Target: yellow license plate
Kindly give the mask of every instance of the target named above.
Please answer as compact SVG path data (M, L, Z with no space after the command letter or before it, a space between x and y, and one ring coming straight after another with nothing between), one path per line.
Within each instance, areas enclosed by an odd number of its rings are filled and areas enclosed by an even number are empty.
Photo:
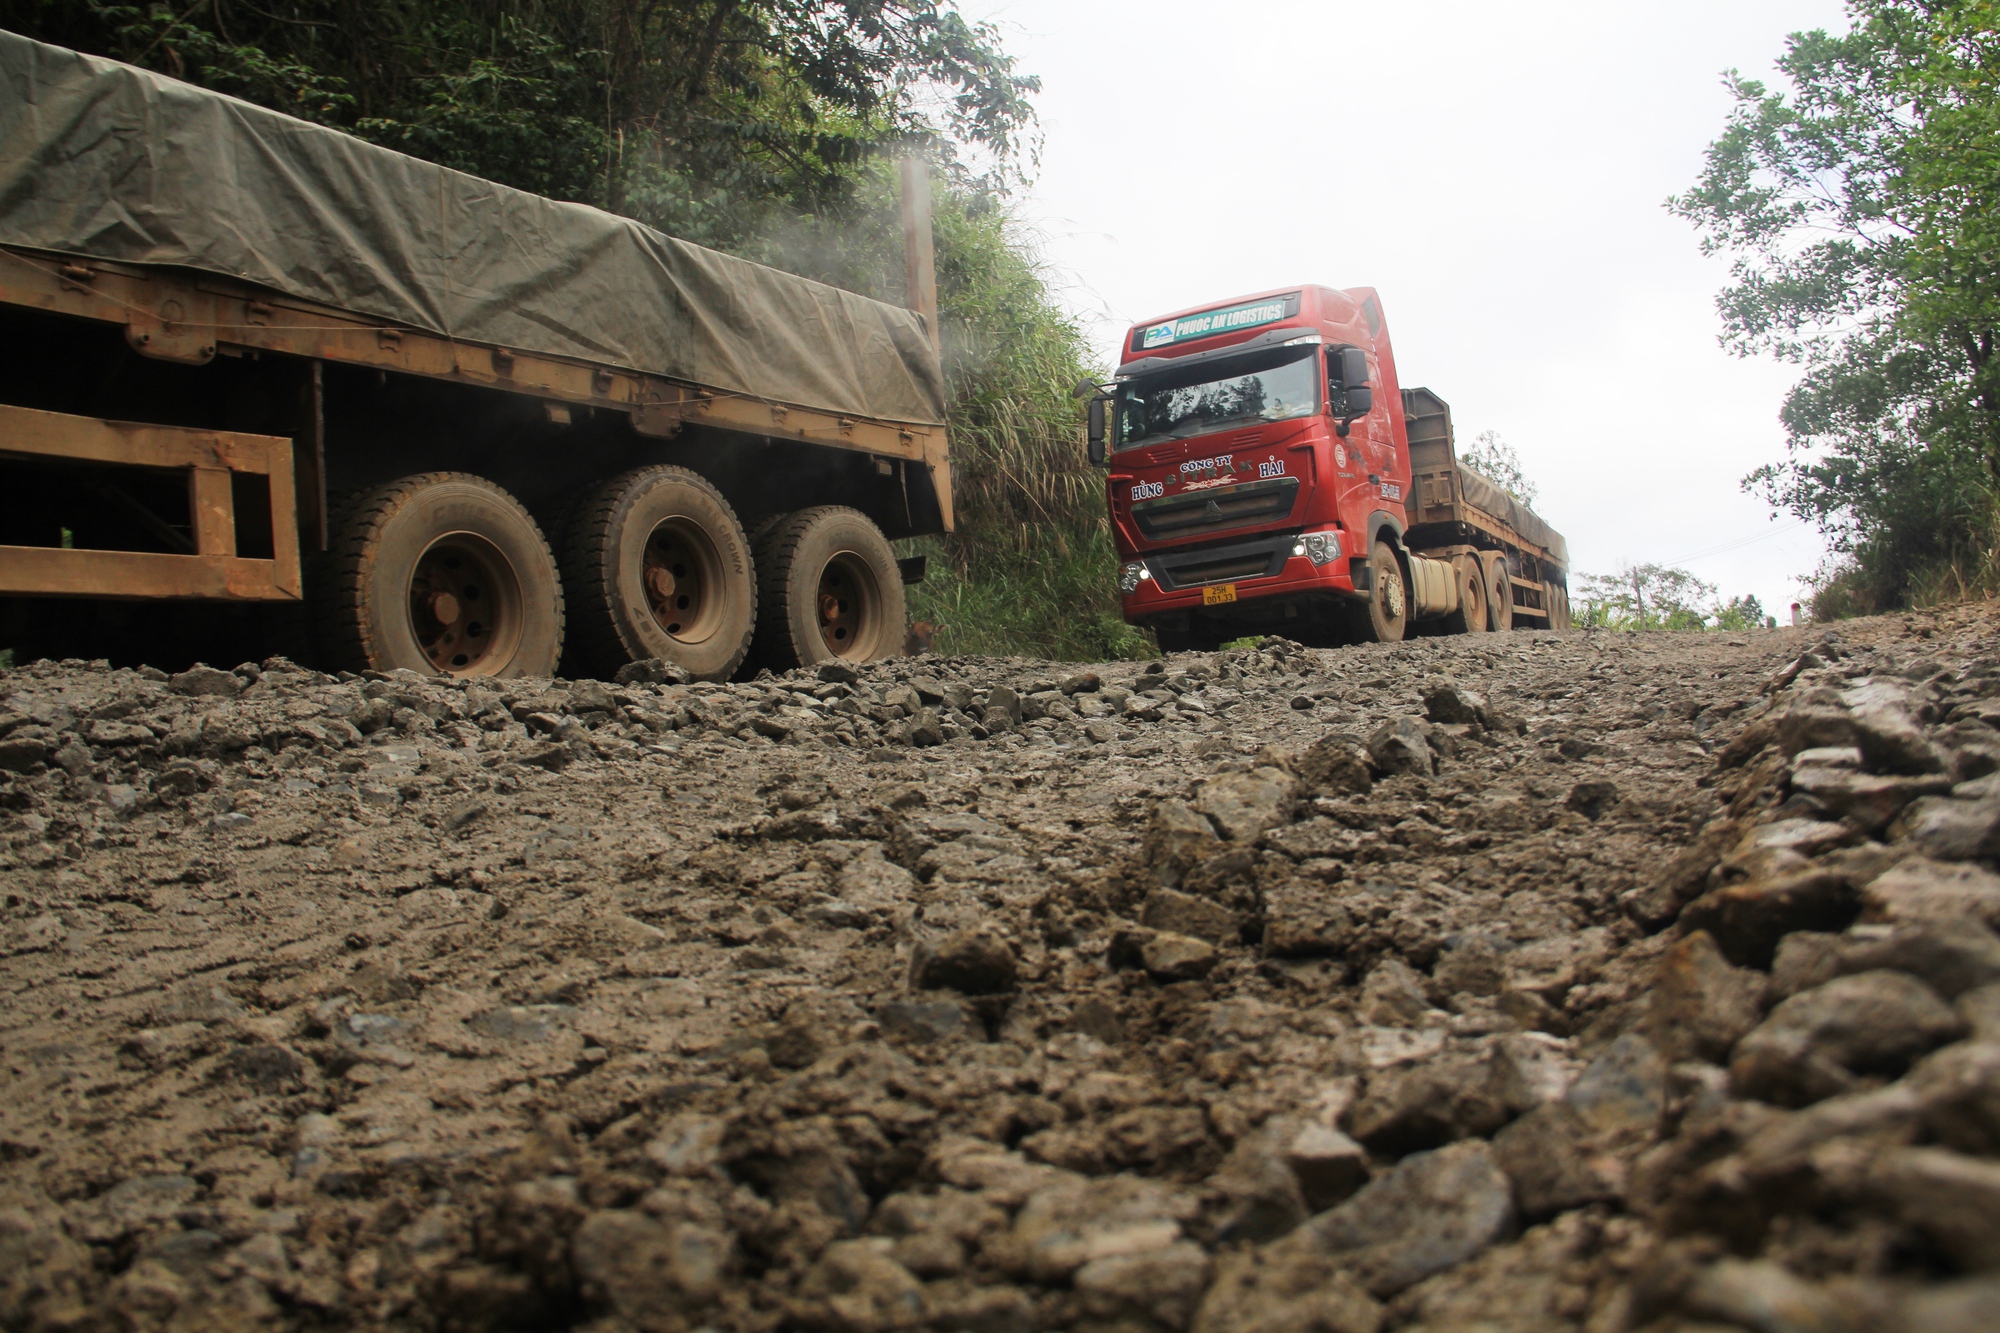
M1235 583L1228 583L1203 588L1203 605L1214 605L1232 603L1237 600L1237 592Z

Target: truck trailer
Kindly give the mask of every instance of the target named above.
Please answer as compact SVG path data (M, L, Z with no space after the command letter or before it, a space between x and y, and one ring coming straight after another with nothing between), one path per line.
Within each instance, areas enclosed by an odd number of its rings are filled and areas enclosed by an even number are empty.
M1122 605L1127 622L1154 630L1162 650L1208 650L1234 637L1276 632L1308 642L1398 641L1411 633L1482 633L1516 626L1568 629L1567 552L1563 539L1527 506L1456 458L1449 406L1427 388L1402 389L1379 297L1373 290L1300 285L1198 307L1136 325L1125 335L1116 377L1109 385L1088 384L1090 459L1110 469L1107 494L1119 556Z
M170 78L0 31L0 507L0 624L30 628L89 614L89 600L295 605L328 667L492 676L610 673L626 661L659 658L707 680L744 670L897 653L905 635L904 583L921 576L921 561L896 559L890 539L951 530L953 518L925 180L905 167L911 310L671 239L627 218L505 187Z

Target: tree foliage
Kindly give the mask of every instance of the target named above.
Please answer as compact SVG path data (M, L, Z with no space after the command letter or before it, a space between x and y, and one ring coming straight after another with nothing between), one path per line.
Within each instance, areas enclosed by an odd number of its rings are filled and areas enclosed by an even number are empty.
M1523 505L1531 506L1539 492L1538 486L1527 478L1516 450L1493 429L1479 433L1472 445L1459 450L1458 459L1500 487Z
M2000 367L1993 358L2000 311L2000 0L1849 0L1850 31L1793 33L1778 67L1790 88L1776 90L1732 72L1727 76L1736 104L1695 188L1669 203L1701 230L1703 251L1732 257L1732 282L1718 298L1726 345L1742 355L1768 355L1800 364L1804 373L1781 410L1791 456L1744 479L1774 504L1818 523L1839 555L1835 576L1852 601L1875 607L1903 602L1943 565L1991 561L1994 495L2000 484Z
M1739 630L1762 627L1768 622L1764 611L1755 595L1743 595L1721 603L1716 587L1683 569L1649 563L1625 566L1611 575L1584 575L1578 582L1579 592L1575 620L1580 626L1625 630Z
M95 0L0 0L0 27L169 73L453 167L557 198L596 204L706 244L735 249L788 215L850 208L859 163L917 147L966 175L981 167L1005 176L1032 146L1034 79L1017 73L990 26L970 24L945 0L214 0L152 4Z

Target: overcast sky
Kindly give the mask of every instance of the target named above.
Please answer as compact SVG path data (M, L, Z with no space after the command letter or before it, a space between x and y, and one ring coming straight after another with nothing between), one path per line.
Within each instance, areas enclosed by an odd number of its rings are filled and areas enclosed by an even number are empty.
M965 14L998 22L1022 69L1041 76L1042 165L1023 208L1064 291L1108 363L1124 326L1154 315L1261 289L1306 282L1380 290L1404 385L1427 385L1451 403L1460 440L1497 429L1542 489L1536 508L1568 537L1575 572L1609 572L1625 561L1680 563L1731 595L1752 592L1780 619L1823 553L1817 534L1741 492L1740 477L1785 453L1777 412L1793 370L1723 353L1713 298L1726 279L1725 262L1701 258L1693 228L1664 211L1664 199L1691 186L1730 106L1720 76L1729 67L1768 80L1789 31L1846 26L1838 0L1680 0L1676 3L1414 0L1399 3L1155 0L962 0Z

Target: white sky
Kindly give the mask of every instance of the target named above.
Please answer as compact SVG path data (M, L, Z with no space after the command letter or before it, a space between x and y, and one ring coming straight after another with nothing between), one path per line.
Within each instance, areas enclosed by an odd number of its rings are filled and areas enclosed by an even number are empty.
M1108 364L1124 326L1155 314L1297 282L1380 290L1404 385L1428 385L1451 403L1460 440L1497 429L1542 489L1536 508L1568 537L1575 572L1609 572L1625 561L1680 563L1731 595L1751 591L1780 622L1823 551L1818 535L1742 492L1739 478L1785 452L1777 412L1794 369L1723 353L1712 299L1727 279L1725 262L1701 258L1694 229L1662 208L1666 196L1690 188L1730 106L1719 77L1731 66L1769 82L1789 31L1847 26L1839 0L1681 0L1669 6L1617 0L1405 0L1401 3L1268 0L961 0L967 17L997 21L1022 70L1042 77L1043 157L1022 215L1041 233L1047 260Z

